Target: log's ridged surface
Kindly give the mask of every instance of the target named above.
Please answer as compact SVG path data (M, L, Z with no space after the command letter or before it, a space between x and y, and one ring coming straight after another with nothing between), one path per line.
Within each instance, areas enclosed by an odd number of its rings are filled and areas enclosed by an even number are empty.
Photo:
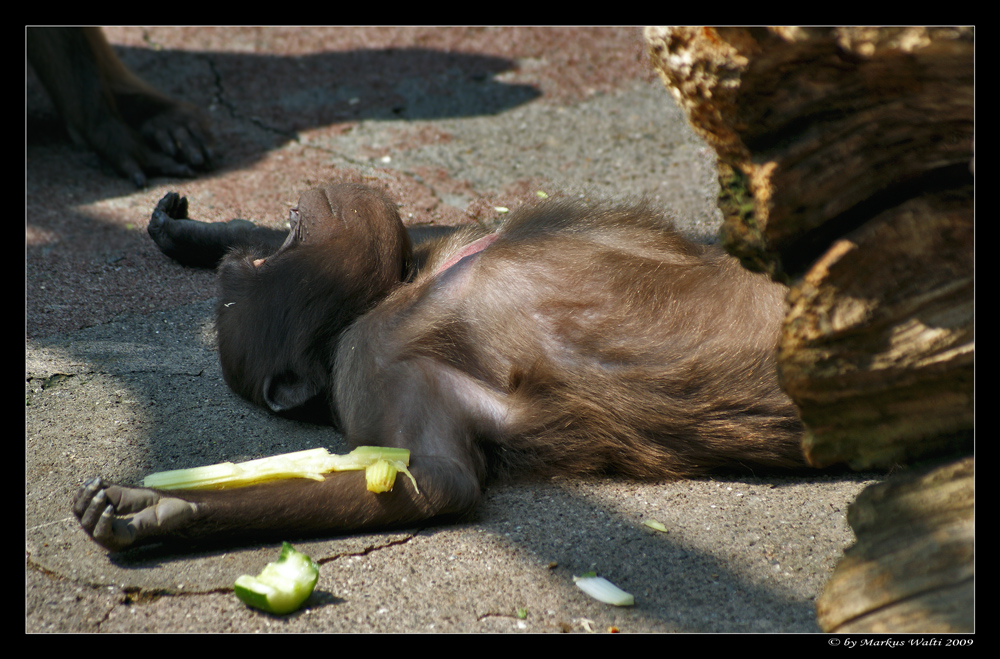
M753 28L649 27L646 36L652 61L696 130L720 154L723 211L727 219L722 233L728 248L752 265L782 277L799 273L839 232L840 223L856 226L873 213L864 204L886 204L918 194L921 189L969 175L974 127L974 34L971 28Z
M778 351L783 385L799 406L808 429L803 448L810 462L818 467L846 461L856 468L879 467L971 447L974 418L974 259L955 245L972 245L974 237L973 210L962 195L925 195L884 212L861 228L836 241L791 290L790 305Z
M961 27L843 28L755 28L649 27L644 31L652 62L697 131L718 153L723 244L746 264L790 285L789 308L779 347L779 368L785 389L799 407L805 426L804 453L816 467L846 462L857 468L882 467L973 452L975 327L974 281L974 29ZM973 629L974 552L974 457L862 494L849 516L859 540L838 567L818 605L821 625L831 631L969 631Z
M857 543L848 549L817 602L818 622L826 632L974 632L975 518L975 460L969 457L937 468L908 474L865 489L848 509L848 519L858 538Z
M718 151L725 245L747 265L791 284L791 308L783 333L778 363L787 391L799 406L809 432L804 449L817 467L845 461L859 467L884 466L971 446L973 422L974 304L974 184L972 170L974 123L974 32L969 28L650 28L645 29L652 60L697 131Z

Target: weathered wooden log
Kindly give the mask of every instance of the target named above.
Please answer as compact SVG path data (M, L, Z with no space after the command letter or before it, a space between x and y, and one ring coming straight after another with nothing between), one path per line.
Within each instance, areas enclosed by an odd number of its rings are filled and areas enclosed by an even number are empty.
M970 28L682 28L646 28L650 57L694 127L718 153L723 244L746 264L790 285L790 307L777 354L783 385L800 409L807 430L803 452L817 467L845 461L857 468L884 466L974 451L974 31ZM847 516L859 540L839 564L816 608L821 626L831 632L973 631L974 627L974 457L927 472L907 473L864 491Z
M848 509L848 520L858 537L857 543L848 549L817 602L817 613L820 626L829 632L970 632L974 630L975 526L975 458L969 457L941 467L913 472L866 489Z
M923 195L884 212L837 241L790 290L790 306L778 353L784 388L798 404L808 428L803 447L808 460L819 467L846 461L856 468L891 465L926 456L948 454L964 447L971 451L974 422L974 312L973 209L966 194L962 190Z
M783 279L799 274L829 246L830 242L879 213L931 187L952 187L955 181L969 183L974 125L974 31L970 28L752 28L649 27L645 33L653 63L698 132L719 153L725 244L749 265Z
M778 361L787 390L800 408L809 433L804 449L817 467L847 460L857 467L882 466L971 446L973 422L974 272L973 183L971 169L974 122L973 31L961 28L646 28L651 58L698 132L718 150L725 246L749 266L792 284L792 310L784 329Z

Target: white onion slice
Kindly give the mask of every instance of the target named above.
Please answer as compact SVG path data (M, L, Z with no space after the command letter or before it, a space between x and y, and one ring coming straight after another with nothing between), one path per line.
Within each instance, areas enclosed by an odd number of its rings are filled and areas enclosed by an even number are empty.
M634 596L622 590L607 580L601 577L592 576L586 577L573 577L577 587L590 596L602 602L618 606L630 606L634 605Z

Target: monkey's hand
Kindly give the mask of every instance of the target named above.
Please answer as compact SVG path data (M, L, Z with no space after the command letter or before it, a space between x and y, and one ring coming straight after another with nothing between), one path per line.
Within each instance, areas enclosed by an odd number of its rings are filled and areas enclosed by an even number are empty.
M228 235L236 229L228 229L227 226L240 227L253 224L243 220L234 220L229 223L204 223L188 218L188 199L175 192L168 192L158 203L151 216L147 229L148 234L164 254L181 263L201 267L214 267L224 255L229 246Z
M186 197L181 196L175 192L168 192L158 203L153 213L154 218L159 217L161 222L170 219L190 219L188 216L188 202Z
M149 235L165 255L183 264L200 267L214 268L230 249L239 246L255 248L262 258L274 252L284 243L289 231L256 226L253 222L242 219L235 219L225 222L201 222L188 218L188 200L175 192L168 192L158 203L151 216L147 229Z
M165 254L176 259L186 246L182 236L178 236L178 220L188 219L188 199L175 192L168 192L158 203L153 212L147 228L147 233Z
M92 539L108 550L117 551L152 541L163 535L184 535L179 530L194 519L197 509L196 504L176 498L168 497L155 490L112 485L97 477L84 482L74 498L73 511L84 529Z

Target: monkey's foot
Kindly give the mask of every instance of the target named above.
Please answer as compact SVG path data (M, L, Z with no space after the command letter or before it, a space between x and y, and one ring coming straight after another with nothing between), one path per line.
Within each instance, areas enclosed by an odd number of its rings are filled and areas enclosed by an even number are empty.
M93 540L108 550L117 551L155 540L159 537L175 533L193 519L197 511L197 505L177 498L167 497L154 490L143 488L132 488L112 485L97 477L84 482L74 498L73 511L84 529Z
M117 102L125 121L113 114L100 118L99 127L83 138L122 175L130 179L138 187L146 187L148 174L187 178L195 176L195 170L211 168L212 138L205 115L192 105L172 100L155 93L136 90L131 93L118 95Z
M145 187L149 175L185 178L196 176L195 170L211 168L211 135L201 114L195 107L152 96L149 100L131 98L127 102L129 106L141 106L126 113L130 116L143 114L145 118L127 122L114 113L106 113L97 117L92 126L70 127L71 133L77 141L88 145L119 173L141 188Z
M175 101L164 104L160 111L149 116L136 127L148 144L154 145L171 160L174 165L185 164L195 168L209 168L211 163L213 139L208 128L207 119L202 111L189 104Z

